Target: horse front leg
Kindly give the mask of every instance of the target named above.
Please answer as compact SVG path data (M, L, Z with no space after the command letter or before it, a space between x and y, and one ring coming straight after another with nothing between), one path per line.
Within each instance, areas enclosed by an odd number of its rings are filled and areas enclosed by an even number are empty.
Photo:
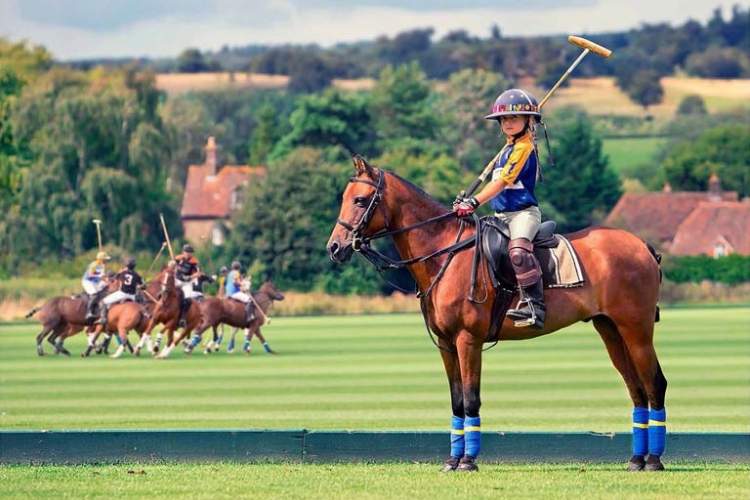
M464 429L465 451L456 469L460 471L478 471L476 460L479 454L481 446L481 424L479 412L481 404L480 393L482 342L467 331L462 331L457 338L456 345L460 368L462 387L462 396L465 414Z
M452 414L451 423L451 449L449 458L443 464L443 472L450 472L455 470L458 466L465 453L465 446L464 423L465 417L462 384L460 368L458 356L454 346L439 337L438 344L448 380L451 399Z

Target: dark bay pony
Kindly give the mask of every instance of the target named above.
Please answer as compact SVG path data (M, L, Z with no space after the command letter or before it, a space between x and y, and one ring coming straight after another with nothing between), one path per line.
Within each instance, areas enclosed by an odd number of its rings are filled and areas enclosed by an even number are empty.
M86 321L86 298L81 294L75 296L59 296L51 298L41 306L35 307L24 316L28 319L36 315L36 319L42 324L42 329L36 338L38 355L43 357L44 353L42 345L45 338L55 347L55 352L70 355L63 345L63 340L89 327ZM103 294L114 291L118 283L112 280Z
M667 384L655 352L653 338L660 282L660 268L654 255L643 241L627 231L607 228L588 228L567 236L578 254L585 274L585 285L577 288L546 289L547 318L544 329L517 328L506 318L498 334L501 341L529 339L550 333L580 321L591 321L603 340L612 362L624 380L633 403L633 453L628 468L632 470L662 470L661 456L665 440L665 395ZM488 300L481 304L467 300L470 286L473 251L458 252L422 304L426 322L436 336L449 384L453 414L450 458L444 463L444 470L478 470L475 462L480 446L480 388L483 345L488 341L494 292L490 286ZM431 254L454 243L461 223L453 216L425 225L417 224L449 211L414 185L392 173L372 167L360 158L355 158L356 174L345 189L338 221L332 232L327 247L331 260L344 263L360 246L361 240L381 231L406 230L392 236L395 246L402 260ZM441 255L408 267L422 293L428 289L448 256ZM489 283L487 266L482 262L478 274ZM461 238L467 238L475 232L470 224Z

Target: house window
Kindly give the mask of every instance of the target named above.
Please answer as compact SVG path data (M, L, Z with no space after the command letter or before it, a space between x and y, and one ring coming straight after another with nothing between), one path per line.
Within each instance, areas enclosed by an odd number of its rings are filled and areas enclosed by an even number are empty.
M230 199L230 210L236 210L242 208L242 201L241 197L240 188L236 188L231 192Z
M713 257L716 258L722 257L727 255L727 251L725 246L723 243L719 242L715 244L714 243L713 253Z
M214 246L222 246L224 242L224 233L221 227L217 225L212 227L211 236L211 241Z

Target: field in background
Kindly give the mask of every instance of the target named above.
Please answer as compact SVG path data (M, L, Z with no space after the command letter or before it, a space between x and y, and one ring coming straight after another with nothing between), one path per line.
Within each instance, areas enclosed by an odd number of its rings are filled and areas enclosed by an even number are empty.
M218 353L208 356L198 353L188 357L179 352L167 361L128 357L118 360L102 358L80 359L85 340L79 335L67 343L75 357L36 357L34 347L35 326L28 324L0 325L0 429L230 428L279 428L390 430L445 430L450 418L448 390L438 352L426 337L421 316L407 314L382 316L276 318L264 331L278 356L265 355L256 343L252 355ZM624 385L610 363L602 343L590 324L579 324L553 335L528 341L502 344L485 354L482 399L483 428L493 431L548 430L573 431L628 432L631 407ZM656 345L669 385L667 401L670 431L747 431L750 421L747 399L750 381L750 308L666 309L657 328Z
M750 79L723 80L680 77L666 77L661 80L665 91L663 103L649 107L648 112L658 118L668 118L673 115L682 98L690 94L700 95L705 100L708 111L714 113L741 108L750 109ZM596 78L572 78L570 86L559 89L546 108L552 110L559 107L574 105L583 106L591 115L631 115L640 116L645 114L642 107L634 103L617 87L613 78L607 77ZM191 91L222 90L229 88L285 88L288 83L289 77L282 75L243 73L166 73L157 75L157 87L171 95L176 95ZM368 90L374 86L375 81L371 79L357 79L353 80L334 80L332 86L346 90ZM535 89L540 99L544 92L540 89Z
M718 498L727 499L746 498L750 495L749 464L733 465L709 463L668 464L670 473L624 473L622 464L596 465L585 464L527 465L506 465L480 464L479 474L440 474L435 464L395 464L334 464L316 465L304 464L184 464L53 467L34 467L22 466L0 467L0 497L11 498L69 497L73 498L140 498L156 496L160 498L310 498L345 499L400 498L433 500L439 498L554 498L558 499L611 498L625 499Z
M637 166L652 163L655 170L661 168L656 162L656 156L660 149L666 141L666 139L657 137L639 137L635 138L607 138L602 141L603 151L609 158L609 163L617 173L622 175Z
M678 77L666 77L661 79L664 90L663 103L648 107L648 113L659 119L668 119L674 114L682 98L690 94L700 95L704 100L709 113L729 111L735 109L750 109L750 79L725 80ZM617 86L613 78L600 77L587 79L572 79L570 86L558 90L549 102L548 109L553 110L557 108L572 105L582 106L589 113L595 115L627 115L644 116L646 112L643 107L632 102Z

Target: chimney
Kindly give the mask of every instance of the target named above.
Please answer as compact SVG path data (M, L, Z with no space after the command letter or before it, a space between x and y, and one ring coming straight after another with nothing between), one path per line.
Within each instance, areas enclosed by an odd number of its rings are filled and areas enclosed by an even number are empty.
M711 201L721 201L722 198L721 193L721 187L720 180L716 173L712 173L709 179L708 186L708 196Z
M207 141L205 148L205 164L204 164L207 168L207 176L215 176L217 172L217 148L214 137L210 136Z

